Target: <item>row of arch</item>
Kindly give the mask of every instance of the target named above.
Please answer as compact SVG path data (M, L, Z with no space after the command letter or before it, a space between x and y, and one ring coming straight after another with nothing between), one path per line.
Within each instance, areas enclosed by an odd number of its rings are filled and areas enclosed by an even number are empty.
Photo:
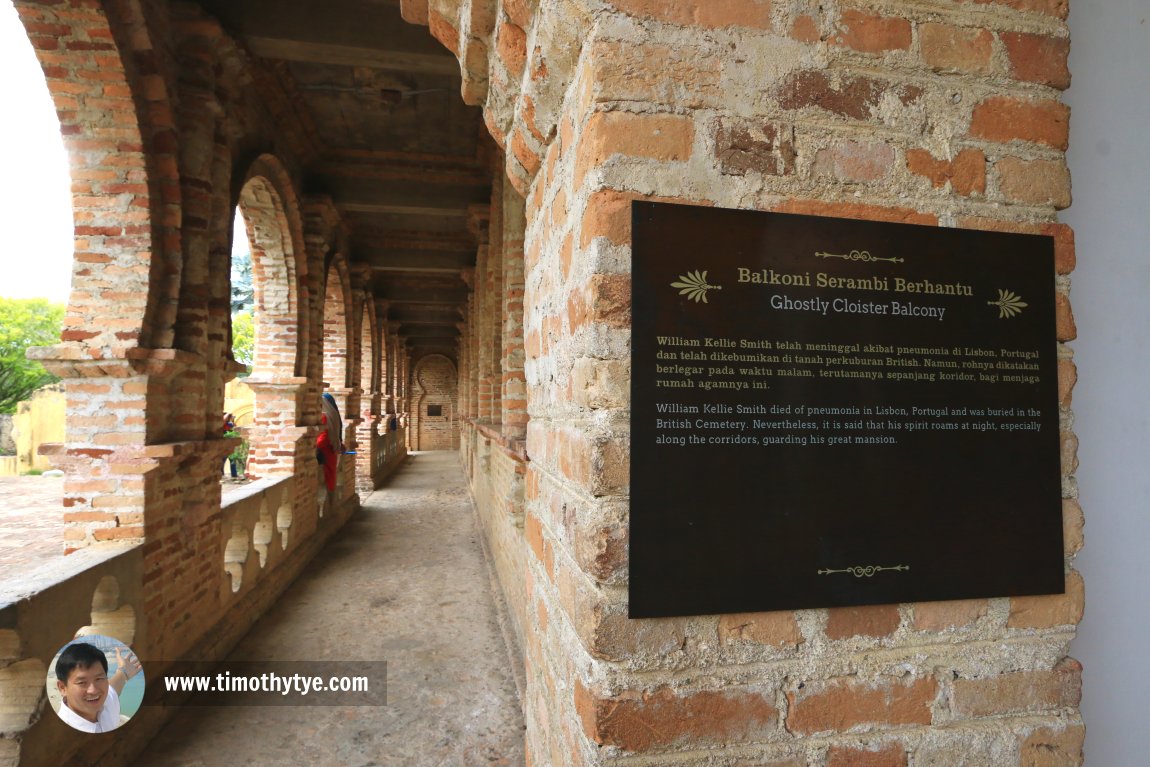
M41 63L60 122L72 174L75 241L71 294L61 346L41 354L46 365L64 379L147 376L147 415L121 427L113 452L168 443L218 441L224 384L243 369L233 358L229 279L233 237L246 236L251 249L254 290L255 345L249 382L255 394L249 466L258 477L296 474L306 456L299 430L318 426L320 392L332 392L345 419L345 443L371 436L389 413L403 418L408 362L405 352L370 293L370 273L352 267L346 229L330 198L300 196L300 148L280 142L268 113L249 109L255 80L250 62L216 22L193 6L177 6L163 22L136 0L13 1ZM67 441L75 473L105 474L115 461L92 447L105 436L77 420L69 420ZM136 397L114 389L81 404L87 410L134 410ZM246 233L232 229L237 208L246 224ZM370 476L371 456L364 451L360 474Z

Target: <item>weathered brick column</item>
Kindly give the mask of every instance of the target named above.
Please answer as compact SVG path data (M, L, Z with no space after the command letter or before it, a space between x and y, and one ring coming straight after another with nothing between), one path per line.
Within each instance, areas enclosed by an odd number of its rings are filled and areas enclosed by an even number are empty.
M478 243L474 281L474 306L468 315L473 319L476 369L473 377L475 404L475 419L481 423L491 423L493 416L494 346L491 341L494 326L492 307L497 298L490 291L493 264L499 255L491 248L489 207L485 206L473 206L469 223L472 232Z
M523 242L525 227L525 202L509 183L500 183L498 187L502 196L503 282L502 292L501 403L501 416L502 432L509 441L525 440L527 423L527 390L524 369L524 340L523 329L524 307L524 277Z
M1057 242L1060 342L1076 335L1066 296L1073 259L1072 235L1056 221L1056 211L1070 203L1065 157L1068 114L1058 95L1067 84L1065 2L1045 1L934 2L929 8L887 2L582 0L541 4L432 1L425 17L432 33L461 57L465 100L484 105L487 127L507 153L508 180L526 196L524 325L528 411L525 539L527 585L504 577L508 601L526 610L527 736L531 764L552 766L626 763L818 765L1035 764L1042 761L1081 763L1080 666L1066 655L1082 610L1082 581L1070 565L1082 537L1073 479L1075 437L1065 433L1066 595L652 620L626 618L629 453L630 201L642 199L925 224L1054 234ZM485 259L478 269L468 332L482 341L469 363L484 385ZM1065 410L1073 383L1072 353L1064 347L1060 382ZM402 0L408 19L421 17L415 1ZM487 415L481 391L478 417Z

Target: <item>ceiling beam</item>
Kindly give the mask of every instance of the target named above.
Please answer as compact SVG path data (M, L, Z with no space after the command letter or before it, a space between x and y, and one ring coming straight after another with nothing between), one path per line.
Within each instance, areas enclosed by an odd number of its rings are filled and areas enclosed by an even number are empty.
M468 214L467 208L411 206L412 205L357 202L337 202L337 206L350 213L355 213L389 215L432 216L460 218L466 218Z
M402 325L399 333L410 339L416 338L425 339L439 338L442 339L454 339L460 336L459 330L452 326L443 326L439 327L421 326Z
M448 306L454 307L466 304L469 291L465 288L414 288L409 286L390 284L385 281L376 290L375 294L378 299L386 301L395 306L403 304L410 304Z
M377 271L457 272L461 269L475 265L475 251L447 251L392 249L377 249L358 247L356 251L358 261L368 264Z
M263 58L303 63L357 67L367 67L384 70L442 75L459 75L459 64L454 58L346 45L248 35L244 39L249 49L256 55Z

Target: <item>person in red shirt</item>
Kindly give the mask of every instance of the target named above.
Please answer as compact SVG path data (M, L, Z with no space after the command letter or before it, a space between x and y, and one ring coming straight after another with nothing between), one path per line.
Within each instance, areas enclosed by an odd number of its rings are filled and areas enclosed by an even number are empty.
M324 477L325 486L328 492L335 492L339 456L343 453L342 434L342 420L332 395L325 393L321 403L322 409L321 424L323 428L317 437L316 446L317 461L321 464Z

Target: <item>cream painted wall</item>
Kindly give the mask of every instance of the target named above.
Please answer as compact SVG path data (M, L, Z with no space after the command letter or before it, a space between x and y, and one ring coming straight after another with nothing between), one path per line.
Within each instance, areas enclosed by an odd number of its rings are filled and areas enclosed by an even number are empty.
M63 443L65 438L65 397L62 386L57 385L38 390L29 401L21 402L13 419L13 436L16 446L15 460L0 461L0 476L22 474L33 469L44 471L54 468L51 457L39 455L40 445L47 443Z
M1072 86L1066 99L1072 108L1069 162L1073 178L1074 205L1061 219L1076 229L1078 268L1073 277L1072 297L1080 336L1074 344L1080 379L1074 394L1075 428L1080 440L1079 490L1086 521L1086 546L1077 561L1087 587L1086 613L1070 653L1084 664L1083 715L1087 729L1085 750L1087 767L1123 767L1146 764L1145 729L1150 703L1150 558L1150 348L1150 0L1070 0Z

